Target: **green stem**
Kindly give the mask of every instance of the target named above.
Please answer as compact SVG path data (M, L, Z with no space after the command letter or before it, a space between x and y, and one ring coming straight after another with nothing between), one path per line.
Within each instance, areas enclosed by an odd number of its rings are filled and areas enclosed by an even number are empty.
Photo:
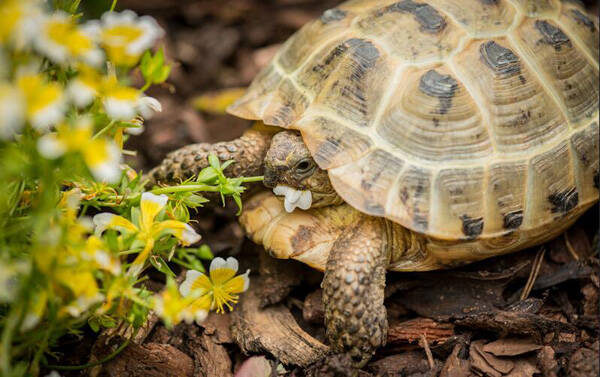
M110 8L110 12L113 12L116 6L117 2L117 0L113 0Z
M194 270L195 268L190 264L178 258L174 257L170 260L190 270Z
M148 81L147 80L142 88L140 88L140 92L144 92L150 87L152 83Z
M107 362L113 359L129 345L131 341L136 335L139 329L138 327L131 336L131 337L127 339L114 351L103 359L92 362L86 364L73 366L59 365L45 365L46 369L63 370L81 370L96 366Z
M111 120L108 125L103 128L95 134L92 138L92 139L96 139L110 130L116 123L116 121L115 120Z
M13 333L15 330L19 322L22 315L22 304L16 303L11 309L4 322L4 328L2 332L0 351L0 366L1 374L5 376L9 376L11 371L11 361L10 359Z

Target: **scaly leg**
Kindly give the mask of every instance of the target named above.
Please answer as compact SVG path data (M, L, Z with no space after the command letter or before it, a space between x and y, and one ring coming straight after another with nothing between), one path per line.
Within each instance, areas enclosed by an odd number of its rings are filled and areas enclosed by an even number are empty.
M335 353L348 352L358 369L365 365L378 347L385 345L388 327L384 299L385 275L389 260L385 222L379 218L367 217L359 222L352 230L343 233L333 246L329 256L322 285L327 333L331 348Z
M256 126L246 131L240 138L231 141L212 144L202 143L189 145L168 154L161 164L150 171L146 176L149 181L148 187L159 183L173 184L193 176L208 165L208 155L215 154L222 161L232 160L236 161L225 170L225 174L230 177L262 175L264 157L269 146L273 134L273 130L267 130L265 126Z

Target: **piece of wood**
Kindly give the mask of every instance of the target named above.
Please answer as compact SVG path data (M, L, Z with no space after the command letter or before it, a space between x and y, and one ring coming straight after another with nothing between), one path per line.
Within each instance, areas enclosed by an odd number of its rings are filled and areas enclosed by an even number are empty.
M459 354L463 346L460 344L456 344L453 349L451 354L447 359L440 373L440 377L463 377L468 375L470 368L470 364L469 360L466 360L459 357Z
M531 339L508 338L504 338L486 344L482 347L483 351L490 353L496 356L514 356L519 355L540 349L542 346L537 344Z
M424 335L428 343L438 344L442 343L454 335L454 325L449 323L442 323L426 318L417 318L406 321L391 323L388 330L388 344L408 342L409 344L419 340Z
M275 305L260 309L260 299L256 294L261 290L262 280L255 281L257 287L248 291L242 296L236 308L231 314L232 328L232 336L244 353L261 352L268 352L283 363L297 365L305 367L323 358L328 353L328 347L317 340L301 329L288 309L282 305Z
M194 376L194 364L192 359L187 355L176 348L168 344L149 343L142 346L132 342L123 352L114 359L104 365L103 371L103 375L110 377L177 377L190 377Z

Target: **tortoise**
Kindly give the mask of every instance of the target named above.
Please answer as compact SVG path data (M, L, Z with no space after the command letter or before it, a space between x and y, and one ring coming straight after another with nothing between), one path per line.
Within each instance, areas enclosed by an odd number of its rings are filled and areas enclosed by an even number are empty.
M240 138L226 143L190 145L171 153L150 175L155 183L191 177L207 164L207 155L214 152L222 160L234 159L237 163L228 168L231 175L263 174L266 188L245 201L245 208L240 221L248 236L276 258L293 258L324 272L323 298L328 339L333 351L348 353L357 367L365 364L386 340L387 326L384 293L386 271L422 271L452 267L527 248L550 240L568 227L599 198L598 24L577 1L535 0L353 0L328 10L293 35L228 111L238 117L259 121Z

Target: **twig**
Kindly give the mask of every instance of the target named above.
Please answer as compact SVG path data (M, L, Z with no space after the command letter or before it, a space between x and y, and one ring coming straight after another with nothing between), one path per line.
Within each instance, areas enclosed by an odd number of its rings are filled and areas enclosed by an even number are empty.
M529 295L531 291L539 273L542 263L546 251L545 247L542 246L536 255L533 262L531 271L526 284L521 294L520 299L521 301L526 299Z
M424 348L430 368L430 369L434 369L435 365L432 353L429 347L428 341L424 333L422 333L420 338L421 342L420 340L421 346Z
M579 261L580 259L579 255L577 253L572 246L572 244L571 244L568 236L568 232L565 232L563 236L565 241L565 246L566 244L567 249L572 256L576 261Z

